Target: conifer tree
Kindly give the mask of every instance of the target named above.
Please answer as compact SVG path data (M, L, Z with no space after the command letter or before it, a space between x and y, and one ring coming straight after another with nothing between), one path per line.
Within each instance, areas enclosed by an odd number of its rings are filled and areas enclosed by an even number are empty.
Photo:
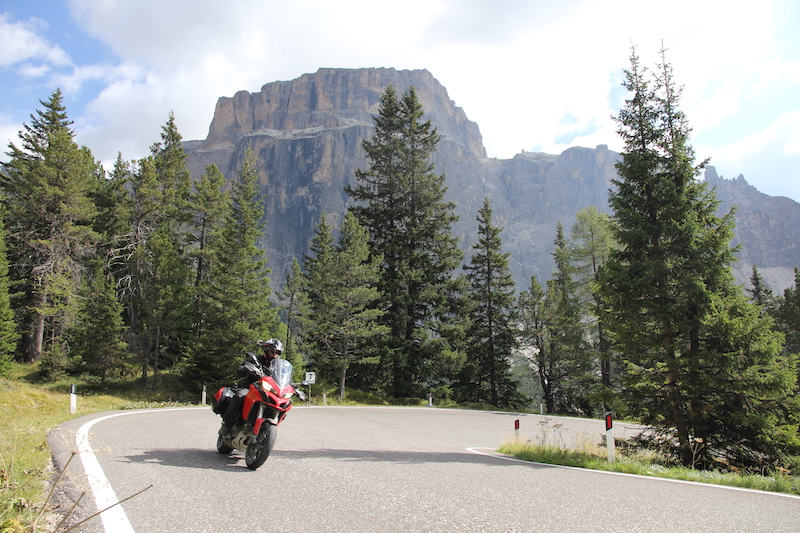
M466 364L465 371L473 378L461 388L472 396L469 401L488 403L495 406L518 406L521 398L510 375L510 361L517 344L515 333L515 286L509 267L508 258L510 254L502 252L501 228L493 224L493 211L487 197L478 213L478 241L474 246L474 251L469 264L463 267L467 271L468 297L473 303L471 325L466 333L472 356Z
M385 348L386 388L390 394L398 397L424 394L432 384L438 367L447 365L452 353L446 339L432 334L442 328L455 272L462 258L450 226L457 220L452 202L445 201L445 176L435 174L431 158L441 137L429 121L423 121L423 110L413 87L399 99L393 87L389 86L382 95L374 136L363 143L369 166L356 172L357 184L345 190L358 203L350 208L369 233L373 254L383 257L380 291L382 295L381 309L387 310L382 322L391 329Z
M81 303L78 324L71 330L72 348L80 370L99 377L101 386L105 385L109 377L118 377L124 374L127 369L127 343L123 340L125 329L123 318L123 308L116 296L116 282L113 276L106 273L101 266L87 282Z
M144 296L151 269L151 258L147 248L148 243L163 217L162 200L157 180L153 158L149 157L129 163L118 157L111 179L121 182L130 191L117 206L117 218L122 221L122 231L113 237L107 263L117 279L118 293L126 313L130 339L129 344L130 349L142 357L143 365L149 356L147 347L141 336L143 315Z
M241 169L230 185L232 207L221 228L219 238L213 240L213 259L206 288L208 304L200 337L193 343L186 377L191 381L217 385L231 379L237 363L245 351L253 351L257 340L276 336L279 322L276 309L270 302L270 280L264 252L256 245L264 230L264 208L258 188L259 179L254 152L248 147Z
M205 172L195 184L196 191L193 196L194 219L192 225L192 234L189 242L193 250L192 255L195 265L194 287L200 287L208 281L210 266L214 259L213 255L216 249L213 245L213 240L219 238L220 230L231 207L229 194L224 190L225 179L216 165L208 165Z
M768 320L759 316L758 309L747 303L730 270L734 251L730 246L733 224L733 213L718 218L716 197L696 178L705 163L695 164L694 152L688 141L690 130L679 106L680 89L675 87L672 71L664 56L652 81L640 64L634 49L624 85L633 94L617 117L625 146L610 200L618 249L613 250L605 268L601 286L605 307L604 319L627 366L624 394L643 420L677 439L676 453L685 466L710 467L712 456L747 465L759 464L766 458L777 461L797 442L797 425L792 426L790 399L794 388L795 361L779 357L780 340L771 330Z
M225 178L215 165L208 165L205 172L195 184L195 192L192 196L194 215L189 230L189 256L193 262L193 283L191 288L192 302L190 307L191 329L192 333L185 345L190 358L194 357L201 348L197 344L204 334L209 312L214 308L214 302L209 289L211 285L211 269L220 248L218 244L222 236L222 229L232 207L229 193L224 190ZM196 368L192 371L199 377L195 385L202 384L203 368Z
M795 266L794 273L794 285L785 289L782 297L778 298L772 313L775 318L777 328L785 334L785 351L792 354L800 354L800 270Z
M592 384L591 374L592 364L591 352L586 345L585 327L582 320L577 292L577 285L573 279L568 246L563 232L563 227L559 222L556 233L554 256L556 267L552 278L547 281L545 293L536 279L532 277L530 289L520 296L519 301L522 328L520 336L521 343L539 380L547 413L557 412L590 415L593 410L588 399Z
M111 178L126 185L129 193L117 207L117 215L127 228L114 236L108 261L118 279L119 291L128 319L130 348L141 357L142 367L141 384L147 386L151 368L157 381L159 368L174 365L186 350L185 344L190 336L191 318L191 258L187 252L192 209L190 193L191 179L185 164L186 157L172 112L162 128L161 141L153 144L149 156L131 164L124 162L119 156Z
M5 230L2 223L2 217L0 217L0 377L6 376L10 369L10 364L13 359L19 337L16 323L14 319L14 313L11 307L10 294L9 263L6 252L5 235Z
M776 303L775 297L771 289L766 284L760 274L756 265L752 265L752 273L750 278L751 288L747 290L753 303L761 307L765 313L769 313L773 311Z
M285 313L286 327L286 336L284 357L292 363L297 381L301 381L304 370L304 366L301 319L308 314L309 305L307 291L307 281L299 263L295 257L292 264L291 271L287 276L283 291L280 295L282 303L281 309Z
M102 177L102 169L89 150L76 144L60 90L56 90L47 101L20 133L21 147L9 143L9 161L3 165L0 181L8 235L9 255L13 264L12 279L20 284L20 297L14 305L19 310L22 333L20 353L22 361L37 361L42 355L46 338L50 350L58 350L62 343L61 336L74 306L72 297L79 286L85 260L92 252L97 236L93 229L93 220L97 212L92 196Z
M316 226L309 247L310 254L304 257L305 280L303 284L305 308L299 311L298 319L310 360L310 367L316 369L324 380L335 381L339 375L337 366L329 354L330 346L327 318L332 315L334 302L333 294L339 281L336 277L336 251L332 227L327 220L327 214L323 212Z
M602 306L602 299L597 289L601 270L607 259L613 245L609 215L601 213L594 205L579 211L576 215L576 221L571 229L569 251L569 258L576 283L576 294L579 299L578 306L585 310L583 318L590 321L591 332L590 336L593 348L597 358L603 390L599 394L607 399L612 393L611 348L601 316Z
M369 249L367 232L358 222L352 213L346 213L337 247L329 248L329 230L325 224L317 228L318 241L314 246L321 254L309 263L309 287L314 296L309 310L313 318L307 332L307 338L317 350L323 361L327 361L329 366L338 370L339 398L344 399L348 368L354 363L363 363L370 355L369 348L371 340L386 333L389 329L378 321L385 312L373 306L380 296L377 287L378 277L380 273L380 257L372 257Z

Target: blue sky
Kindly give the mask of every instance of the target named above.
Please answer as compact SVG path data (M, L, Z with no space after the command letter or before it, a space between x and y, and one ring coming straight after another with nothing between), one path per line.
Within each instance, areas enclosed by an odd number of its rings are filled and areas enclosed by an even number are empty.
M800 2L789 0L762 1L676 0L667 4L634 0L492 0L405 0L402 4L369 0L135 0L0 0L0 141L6 146L55 88L61 88L80 143L85 145L109 167L119 151L128 160L146 155L171 111L185 140L205 139L217 99L240 90L257 91L268 82L292 79L321 67L427 69L447 88L449 95L481 129L489 157L508 158L523 150L557 154L571 146L622 148L612 120L626 95L619 85L634 43L645 66L654 66L663 43L679 84L684 86L682 106L693 128L692 142L699 159L709 157L720 175L730 179L740 175L764 193L800 199Z

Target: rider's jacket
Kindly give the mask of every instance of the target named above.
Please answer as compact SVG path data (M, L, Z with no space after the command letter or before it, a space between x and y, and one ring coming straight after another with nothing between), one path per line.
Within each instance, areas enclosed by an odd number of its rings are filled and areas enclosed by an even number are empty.
M238 366L237 370L238 386L241 388L247 388L251 384L257 381L266 374L266 369L259 357L252 353L248 352L243 363Z

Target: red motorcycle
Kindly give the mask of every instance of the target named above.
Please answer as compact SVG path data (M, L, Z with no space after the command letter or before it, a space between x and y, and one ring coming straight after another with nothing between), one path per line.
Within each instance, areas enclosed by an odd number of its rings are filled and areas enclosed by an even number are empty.
M228 436L219 435L217 441L217 451L222 454L229 454L235 449L244 452L247 467L254 470L260 467L270 455L276 439L278 426L292 406L292 396L296 393L301 400L305 399L304 393L291 381L293 367L286 359L275 359L270 362L268 374L249 386L244 401L241 415L232 428ZM237 393L229 387L221 387L215 395L214 413L224 414L230 401Z

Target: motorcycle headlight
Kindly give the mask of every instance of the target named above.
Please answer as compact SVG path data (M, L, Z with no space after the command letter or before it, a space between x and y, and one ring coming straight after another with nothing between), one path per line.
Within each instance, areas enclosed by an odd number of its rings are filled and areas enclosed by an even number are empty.
M293 393L294 392L287 392L282 395L282 398L286 399L290 399L292 397Z
M272 386L269 382L265 381L261 381L261 387L267 392L275 392L274 388Z

